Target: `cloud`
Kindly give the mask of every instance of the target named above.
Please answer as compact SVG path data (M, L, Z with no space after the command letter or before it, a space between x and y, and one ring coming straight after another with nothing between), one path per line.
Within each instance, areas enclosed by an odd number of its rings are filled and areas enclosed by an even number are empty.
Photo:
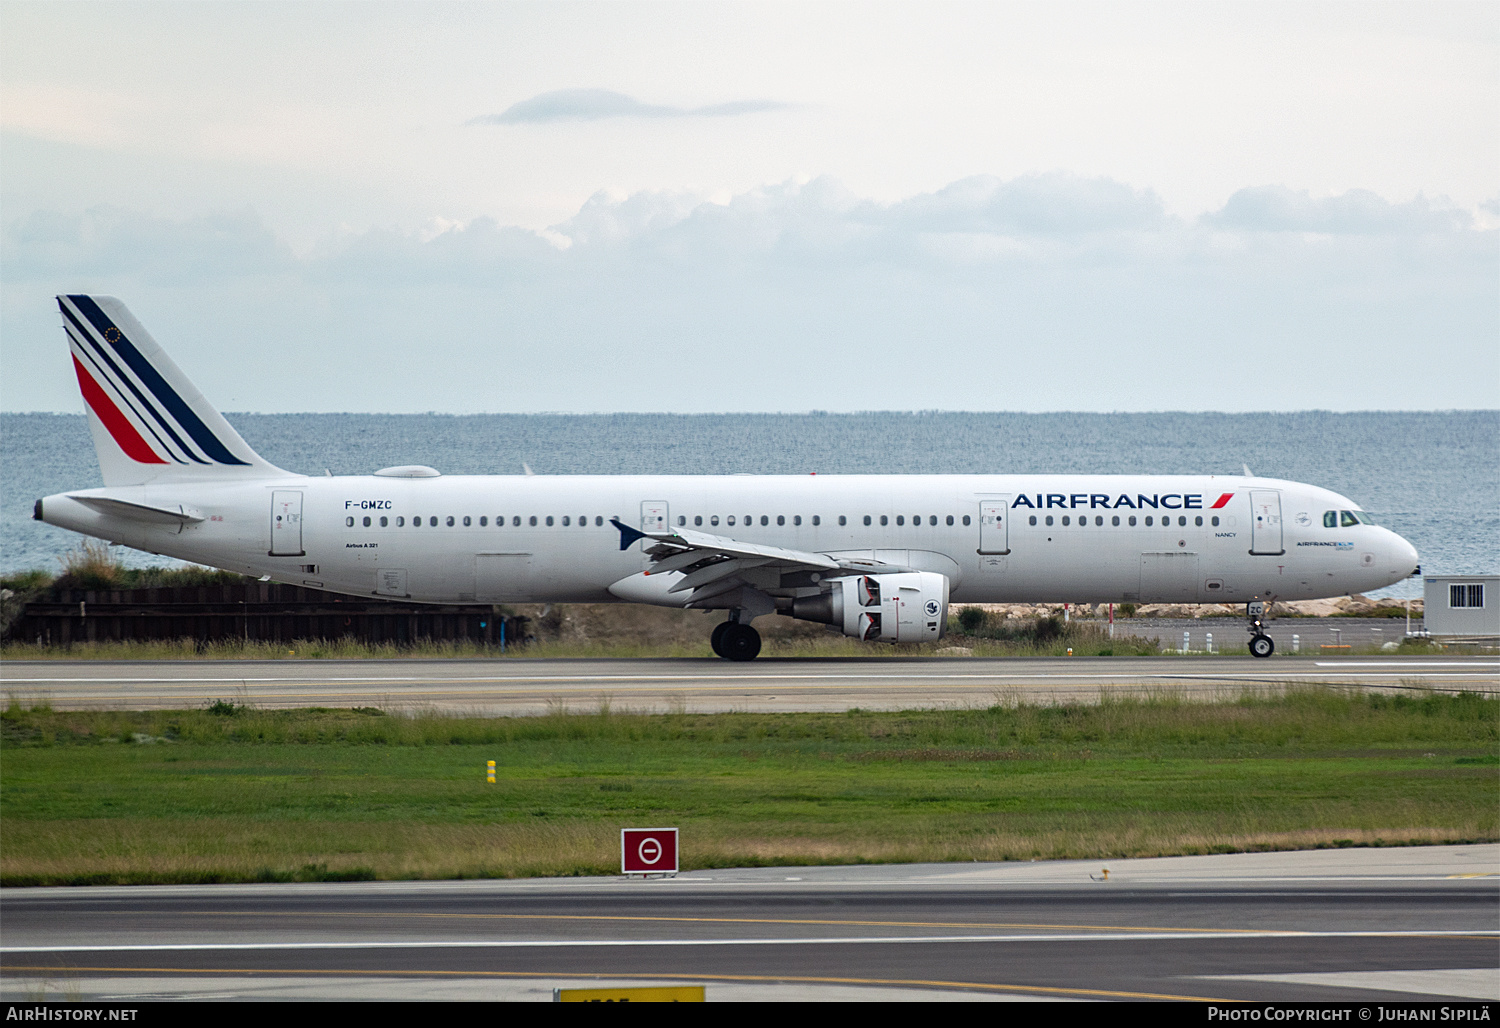
M347 232L295 253L248 210L175 220L107 208L76 217L39 213L5 223L0 242L5 345L0 351L0 384L9 409L74 409L78 398L65 361L36 358L58 350L52 292L95 288L124 298L163 340L204 338L202 388L232 410L389 410L1220 409L1491 407L1500 370L1500 231L1423 201L1396 204L1361 191L1324 201L1277 187L1241 190L1224 209L1196 219L1167 216L1155 192L1108 179L1049 174L1006 180L978 176L891 204L874 201L827 177L759 186L720 202L681 192L596 193L570 218L541 233L488 218Z
M1221 210L1204 216L1203 223L1215 227L1268 232L1306 232L1342 235L1447 232L1469 228L1473 220L1468 212L1448 207L1440 207L1421 196L1402 204L1394 204L1367 190L1353 189L1337 196L1315 199L1306 191L1294 191L1279 184L1241 189L1232 195Z
M1024 176L1007 182L987 175L961 179L934 193L917 196L891 207L888 215L908 225L930 231L1048 235L1106 231L1145 230L1161 227L1165 219L1163 204L1153 190L1140 190L1108 178L1084 178L1058 172Z
M543 93L515 104L500 113L481 116L470 120L467 124L536 124L563 121L586 121L628 118L726 117L788 109L793 105L767 100L745 100L693 108L646 104L622 93L601 89L565 89Z

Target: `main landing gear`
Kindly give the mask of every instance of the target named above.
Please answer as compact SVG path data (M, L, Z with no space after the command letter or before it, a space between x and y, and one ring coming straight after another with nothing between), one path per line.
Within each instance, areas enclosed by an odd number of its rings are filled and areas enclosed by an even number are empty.
M1253 601L1246 604L1246 609L1251 637L1249 644L1249 649L1252 656L1258 658L1269 658L1275 651L1274 641L1264 633L1263 619L1266 605L1261 601Z
M736 621L725 621L714 628L710 640L713 651L720 657L737 661L746 661L754 659L759 653L761 648L761 639L758 632L749 624Z

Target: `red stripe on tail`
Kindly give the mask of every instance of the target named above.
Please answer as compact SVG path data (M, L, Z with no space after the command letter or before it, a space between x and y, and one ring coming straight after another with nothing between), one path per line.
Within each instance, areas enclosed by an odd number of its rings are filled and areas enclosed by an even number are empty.
M1235 493L1223 493L1215 503L1211 505L1210 509L1219 509L1225 506Z
M140 463L155 464L169 463L156 453L136 430L74 356L73 361L83 397L127 456Z

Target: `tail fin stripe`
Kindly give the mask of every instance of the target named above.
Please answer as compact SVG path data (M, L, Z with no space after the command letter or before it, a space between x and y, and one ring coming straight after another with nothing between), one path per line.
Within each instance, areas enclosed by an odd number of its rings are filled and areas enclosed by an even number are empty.
M126 390L119 387L121 383L133 393L140 404L160 425L187 457L200 464L209 463L193 453L173 430L171 426L130 377L121 370L104 347L65 305L60 304L60 308L78 332L98 354L109 370L99 369L103 377L112 384L123 398ZM141 421L149 427L149 422L142 416Z
M88 295L73 295L68 298L93 325L101 336L123 359L178 423L209 457L221 464L244 465L249 463L235 457L149 362ZM116 338L110 339L110 329Z
M75 336L72 330L64 328L72 346L71 350L74 362L80 365L80 374L89 374L95 388L117 409L123 407L135 418L131 429L139 435L139 429L144 428L156 442L154 449L157 453L164 452L177 464L188 463L173 450L131 400L100 365L98 360L85 344ZM104 386L112 387L114 392L112 397ZM89 399L86 389L84 398Z
M151 464L167 464L142 437L78 360L74 357L74 365L82 394L88 404L127 456L140 463Z

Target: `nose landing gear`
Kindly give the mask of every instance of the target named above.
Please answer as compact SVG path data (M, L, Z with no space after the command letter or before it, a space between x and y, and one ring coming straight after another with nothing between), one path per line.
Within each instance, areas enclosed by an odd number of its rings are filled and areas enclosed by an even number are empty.
M1263 620L1266 604L1262 601L1253 601L1246 604L1246 613L1249 620L1248 630L1251 635L1249 649L1252 656L1258 658L1271 657L1275 648L1274 641L1264 631Z

